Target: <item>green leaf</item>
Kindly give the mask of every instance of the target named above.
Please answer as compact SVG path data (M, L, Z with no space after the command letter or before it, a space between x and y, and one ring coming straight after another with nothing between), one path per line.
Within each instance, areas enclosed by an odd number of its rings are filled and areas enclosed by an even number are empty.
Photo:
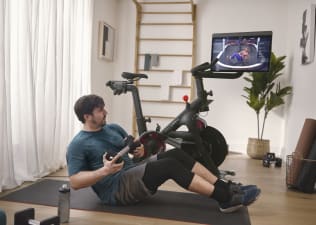
M243 78L251 85L243 88L245 94L241 96L246 99L246 103L256 112L257 116L259 115L262 109L264 109L264 119L263 124L265 121L266 117L271 110L285 103L283 97L292 94L292 86L281 87L281 83L276 80L283 75L282 71L285 67L284 61L286 58L286 56L281 56L277 57L272 51L270 61L270 68L268 72L252 72L247 74L247 76ZM261 132L263 134L263 128ZM264 124L262 126L264 129Z

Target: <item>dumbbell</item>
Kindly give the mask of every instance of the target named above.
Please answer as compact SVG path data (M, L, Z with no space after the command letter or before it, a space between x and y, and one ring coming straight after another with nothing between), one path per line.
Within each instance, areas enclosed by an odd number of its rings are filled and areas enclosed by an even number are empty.
M162 135L159 133L155 131L148 131L144 133L139 137L139 141L134 141L134 137L130 135L126 137L124 145L126 146L117 153L113 151L107 151L105 155L105 158L110 161L117 155L121 156L120 157L129 152L131 153L138 147L142 144L144 145L144 149L145 151L144 155L142 159L150 156L151 155L159 153L165 151L166 146L164 142L166 138ZM120 163L122 161L122 157L117 159L116 163Z
M274 163L275 167L281 167L282 165L282 159L277 157L275 157L275 153L268 153L263 157L263 161L262 162L264 167L270 167L271 163Z
M15 213L14 218L14 225L60 225L60 219L58 216L54 216L40 221L34 219L35 217L35 209L33 208L29 208L22 210Z
M119 152L109 151L106 152L104 157L109 161L110 161L117 155L121 156L116 160L116 163L119 163L123 161L122 156L127 153L129 152L132 153L135 149L141 145L142 144L138 141L134 141L134 137L132 135L128 135L124 140L124 145L125 147L121 150Z

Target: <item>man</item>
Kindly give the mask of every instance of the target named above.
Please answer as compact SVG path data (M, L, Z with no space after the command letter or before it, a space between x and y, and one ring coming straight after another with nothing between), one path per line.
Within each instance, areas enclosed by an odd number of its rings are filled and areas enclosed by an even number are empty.
M230 57L230 60L235 64L241 64L248 60L249 58L249 48L247 47L238 52L233 53Z
M219 203L220 210L223 212L232 212L243 206L246 206L255 201L261 191L254 185L242 186L231 182L227 183L219 179L215 176L199 163L195 161L188 155L182 151L176 149L163 152L149 158L142 163L134 164L132 159L126 154L122 156L123 161L118 162L119 157L117 154L113 159L109 160L104 156L106 152L115 153L119 152L126 144L124 140L128 135L118 124L106 124L106 118L107 112L104 108L104 102L101 97L94 95L87 95L79 98L75 104L74 109L78 118L83 124L83 128L74 138L68 146L67 155L68 170L70 178L70 184L73 189L78 189L91 186L95 192L104 204L115 205L124 205L133 204L148 198L156 192L160 185L169 179L173 179L177 184L186 189L214 199ZM135 149L132 153L138 159L144 155L144 148L141 146Z

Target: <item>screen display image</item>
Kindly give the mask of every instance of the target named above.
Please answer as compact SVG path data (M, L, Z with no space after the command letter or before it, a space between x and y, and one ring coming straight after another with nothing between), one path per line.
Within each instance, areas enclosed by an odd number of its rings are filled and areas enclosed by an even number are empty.
M261 31L259 32L228 33L217 33L212 35L212 41L211 62L216 58L218 59L217 63L211 68L212 71L223 72L233 72L237 71L254 72L265 72L269 71L270 58L271 54L272 38L272 31Z

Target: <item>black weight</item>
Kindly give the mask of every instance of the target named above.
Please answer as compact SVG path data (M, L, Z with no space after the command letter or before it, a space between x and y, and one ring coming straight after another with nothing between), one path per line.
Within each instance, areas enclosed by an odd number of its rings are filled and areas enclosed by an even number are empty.
M282 167L282 159L277 157L276 157L275 162L275 167L279 167L278 168Z
M228 153L228 146L224 137L221 133L221 132L214 128L210 126L207 126L206 128L202 130L201 135L202 140L208 151L212 160L216 166L218 166L222 164L222 163L225 159Z
M270 167L271 163L270 159L266 156L265 156L262 161L263 168L264 167Z
M14 225L29 225L28 221L35 218L35 209L33 208L29 208L22 210L15 213L14 216Z
M110 161L114 158L117 153L112 152L108 152L105 154L105 158L109 161ZM123 160L121 157L117 159L116 163L121 163Z
M35 209L33 208L28 208L23 210L22 210L15 213L14 216L14 225L29 225L29 220L34 220L35 216ZM48 218L38 222L42 225L60 225L60 219L58 216L55 216Z
M53 216L55 217L52 217L45 219L41 221L40 220L40 225L60 225L60 218L57 216Z
M140 141L135 141L135 139L132 135L128 135L124 140L125 144L125 146L129 146L129 152L132 153L133 153L134 150L141 145Z
M275 153L266 153L266 156L265 157L270 161L275 161L276 157L275 158Z

